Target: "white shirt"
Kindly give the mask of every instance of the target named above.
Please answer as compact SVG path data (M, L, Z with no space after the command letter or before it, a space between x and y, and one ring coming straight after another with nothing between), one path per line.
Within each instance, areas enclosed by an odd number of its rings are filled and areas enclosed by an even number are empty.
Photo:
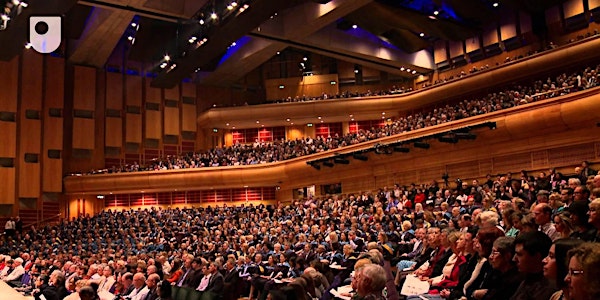
M212 275L213 274L207 274L209 275L205 275L201 280L201 282L198 288L196 289L199 291L205 291L209 283L210 279Z
M143 300L149 292L150 291L148 287L146 286L142 287L144 288L139 289L135 289L128 295L130 300Z
M2 279L6 282L18 280L25 272L25 271L22 265L19 265L9 274L5 277Z

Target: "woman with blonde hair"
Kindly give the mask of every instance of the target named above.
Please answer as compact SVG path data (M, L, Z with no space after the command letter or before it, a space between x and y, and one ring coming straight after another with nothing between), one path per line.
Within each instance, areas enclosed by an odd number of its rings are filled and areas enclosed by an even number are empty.
M563 211L564 209L564 204L561 200L561 195L558 193L553 193L549 196L549 200L548 204L552 207L552 214L555 215Z
M570 300L591 300L600 299L600 275L600 248L597 243L585 243L580 246L568 252L569 262L567 274L564 280L568 287L570 292Z
M560 233L561 238L569 238L573 232L574 228L570 215L570 213L566 212L561 212L561 213L554 215L553 220L555 224L556 231Z

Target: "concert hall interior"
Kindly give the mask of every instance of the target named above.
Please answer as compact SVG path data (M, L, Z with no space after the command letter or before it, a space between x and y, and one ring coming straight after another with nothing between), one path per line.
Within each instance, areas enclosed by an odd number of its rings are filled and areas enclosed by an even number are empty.
M600 0L1 0L0 24L0 200L0 224L6 224L0 239L0 280L0 292L14 293L16 280L9 275L21 264L58 261L82 268L110 268L111 275L102 275L92 299L124 295L120 285L133 260L159 266L160 278L144 273L145 287L172 285L168 295L131 295L131 299L220 299L291 297L271 293L280 281L277 274L239 275L240 287L228 289L229 256L236 271L251 264L259 252L279 264L273 245L279 245L289 272L293 270L285 244L294 258L305 256L304 274L338 277L337 288L351 283L357 298L382 297L375 265L358 268L346 264L345 244L357 258L363 255L348 233L379 250L392 269L384 297L393 300L418 296L403 294L408 289L401 259L412 251L420 229L441 228L451 244L454 230L468 235L472 218L476 236L489 240L483 215L492 210L503 237L516 228L513 217L544 232L555 242L558 238L545 230L568 218L572 232L559 234L593 242L600 242L600 218L593 214L600 201L600 74ZM175 260L187 277L192 261L207 268L192 284L179 277L167 283ZM458 299L467 291L426 279L437 298ZM306 298L329 300L337 291L332 279L316 294ZM225 289L207 297L217 273L225 275ZM344 269L328 273L307 261L312 258ZM583 245L569 255L574 261L598 250ZM571 271L553 285L553 292L577 281L563 278L578 276ZM42 54L52 39L58 38L57 49ZM538 221L538 214L550 209L548 222ZM487 253L489 269L495 268L491 253ZM349 241L331 246L340 235ZM600 287L593 287L590 295L600 296ZM399 241L412 229L413 239ZM351 278L347 267L361 274ZM475 292L467 299L485 299ZM318 254L320 245L331 257ZM134 284L140 273L131 272ZM257 253L246 254L249 245ZM58 26L50 20L60 16Z

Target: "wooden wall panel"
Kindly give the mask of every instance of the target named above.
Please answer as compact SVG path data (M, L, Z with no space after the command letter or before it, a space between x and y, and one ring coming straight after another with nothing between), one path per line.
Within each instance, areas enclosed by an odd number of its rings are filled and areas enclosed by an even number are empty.
M569 0L563 3L563 9L564 17L565 19L584 13L584 9L583 2L585 0Z
M15 168L0 168L0 182L2 182L2 187L0 190L0 204L15 204L15 197L16 175Z
M34 110L41 111L42 107L42 83L43 57L35 51L24 51L22 57L22 70L21 77L22 75L21 88L21 110L25 110L29 109Z
M93 111L95 110L96 82L96 69L91 67L75 66L74 69L74 86L73 105L74 109Z
M485 27L483 31L482 37L483 47L495 44L499 42L497 25L498 24L494 23L487 26Z
M528 13L524 12L519 12L519 20L520 30L521 34L528 33L532 31L532 24L531 17Z
M179 101L180 99L180 94L179 85L169 89L164 89L164 99L166 100L170 100Z
M46 117L44 121L44 126L43 149L46 150L50 149L55 150L59 150L63 149L63 118Z
M446 45L446 41L442 40L439 40L434 43L434 63L436 63L437 64L448 60L447 50Z
M125 79L126 83L125 89L126 91L126 104L132 106L137 106L141 107L142 103L142 77L136 76L126 75Z
M182 104L182 131L187 131L196 132L197 130L196 121L197 115L196 110L196 106L194 105L186 104Z
M469 53L473 51L481 49L479 37L477 36L476 36L465 40L465 42L466 52Z
M501 40L504 41L513 37L517 36L516 15L514 14L506 14L508 15L504 15L501 21L500 32Z
M142 120L141 115L135 114L126 114L126 142L137 143L142 143Z
M588 0L588 5L590 10L592 10L596 8L600 7L600 0Z
M453 58L458 57L464 55L463 41L449 41L449 49L450 57Z
M23 116L20 123L20 135L19 133L20 150L19 148L20 153L40 153L41 147L41 139L42 141L41 132L41 120L31 120L27 119Z
M106 109L123 110L123 75L120 73L112 73L106 72Z
M177 137L180 133L179 124L179 108L173 107L165 107L164 110L164 134L169 135L177 135Z
M546 20L547 24L557 23L561 21L560 11L558 6L554 6L546 10Z
M16 140L17 133L16 126L16 122L8 122L0 121L0 131L2 134L2 141L0 144L0 157L5 157L16 158L16 148L17 138Z
M22 161L22 162L18 169L19 169L19 191L18 196L22 198L38 198L40 195L40 181L41 177L40 170L40 163L26 163Z
M122 147L123 135L122 122L122 118L115 118L109 117L111 118L106 118L105 142L105 146L110 147Z
M52 159L48 158L47 153L43 153L42 166L42 173L43 183L42 190L45 192L62 192L62 159Z
M0 111L15 112L17 111L17 104L18 74L18 57L13 58L10 62L0 61Z
M146 113L145 134L146 138L155 139L161 139L162 135L161 131L162 131L161 123L162 125L161 116L161 112L159 111L146 111Z
M195 98L196 96L196 85L192 83L183 83L181 84L182 88L182 96L185 97L191 97Z
M152 87L150 86L151 80L149 79L145 81L145 93L146 97L145 98L146 102L159 103L161 103L161 89Z
M89 134L95 132L95 119L73 118L73 136L72 147L75 149L86 149L93 150L95 147L95 134Z
M63 58L57 58L49 56L46 56L46 60L45 85L45 92L44 103L46 108L64 108L64 80L65 66ZM44 114L47 116L47 113Z

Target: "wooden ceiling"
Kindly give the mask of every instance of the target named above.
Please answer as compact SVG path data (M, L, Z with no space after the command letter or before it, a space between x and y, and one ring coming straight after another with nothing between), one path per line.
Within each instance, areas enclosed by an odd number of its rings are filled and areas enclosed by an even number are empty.
M392 73L399 73L400 66L408 66L420 72L430 71L434 67L431 61L418 61L414 58L422 51L431 52L432 43L437 40L464 40L480 32L485 24L499 19L500 11L514 12L519 9L535 15L562 0L507 0L501 2L504 7L495 10L491 0L334 0L327 1L307 0L242 0L231 10L226 9L231 0L30 0L28 8L11 22L8 28L0 32L0 41L4 46L0 51L0 59L8 60L22 52L28 36L28 16L44 14L63 16L65 45L60 51L71 63L103 67L116 55L125 55L124 59L143 63L147 72L157 73L151 84L158 87L170 87L193 75L201 84L229 86L289 46ZM165 53L170 55L176 67L162 69L158 67ZM439 8L452 13L432 19L432 11ZM193 36L208 39L204 44L187 42ZM226 17L211 21L208 15L211 10ZM131 21L139 25L132 34ZM244 12L240 11L244 3L250 5ZM351 30L352 24L359 27L358 33ZM231 46L232 42L241 42L234 50ZM198 24L200 19L208 20L206 25ZM135 43L131 44L127 36L135 37Z

